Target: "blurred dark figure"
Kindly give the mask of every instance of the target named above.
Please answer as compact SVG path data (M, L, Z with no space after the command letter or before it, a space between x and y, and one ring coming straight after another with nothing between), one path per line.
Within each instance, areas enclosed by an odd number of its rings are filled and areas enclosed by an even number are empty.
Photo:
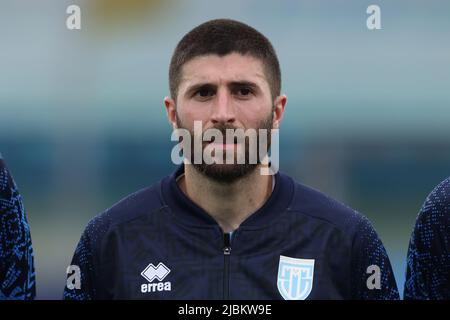
M0 153L0 300L25 300L34 299L36 292L35 285L34 260L29 226L28 225L21 197Z

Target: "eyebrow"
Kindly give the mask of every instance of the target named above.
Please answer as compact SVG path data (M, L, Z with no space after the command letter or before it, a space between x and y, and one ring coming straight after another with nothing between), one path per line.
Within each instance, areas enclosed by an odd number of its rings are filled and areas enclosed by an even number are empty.
M217 85L212 83L206 82L202 83L198 83L188 87L185 93L185 96L190 96L199 90L204 89L217 89ZM244 80L242 81L233 81L228 83L226 87L233 89L244 87L249 88L255 91L259 91L259 85L253 82Z

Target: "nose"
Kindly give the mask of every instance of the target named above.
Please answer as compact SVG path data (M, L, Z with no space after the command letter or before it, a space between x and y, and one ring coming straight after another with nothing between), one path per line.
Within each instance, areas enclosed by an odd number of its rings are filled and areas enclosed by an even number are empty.
M217 93L216 98L213 104L212 109L211 119L212 123L232 124L236 121L235 111L231 95L226 89L221 90L219 89Z

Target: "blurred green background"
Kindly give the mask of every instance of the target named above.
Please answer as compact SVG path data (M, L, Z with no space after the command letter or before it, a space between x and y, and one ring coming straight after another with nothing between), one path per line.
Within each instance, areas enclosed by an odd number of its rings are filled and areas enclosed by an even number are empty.
M283 73L283 91L289 98L280 133L280 153L281 169L301 182L322 190L368 216L378 232L391 258L400 291L403 287L407 246L416 215L425 198L434 186L450 174L450 1L381 1L347 0L326 1L196 0L188 1L82 0L0 0L0 150L7 162L23 196L31 228L35 257L38 299L60 299L65 282L65 272L82 231L90 219L128 194L157 181L174 170L169 156L173 145L163 103L164 96L168 95L168 65L174 47L184 34L198 24L213 18L232 18L248 23L266 35L272 42L278 53ZM71 3L81 6L82 30L66 29L66 9ZM381 6L381 30L369 31L366 26L366 9L371 3Z

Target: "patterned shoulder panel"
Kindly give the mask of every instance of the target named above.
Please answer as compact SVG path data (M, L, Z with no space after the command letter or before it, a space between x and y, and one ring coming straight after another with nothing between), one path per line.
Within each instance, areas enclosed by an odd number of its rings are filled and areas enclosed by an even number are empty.
M0 156L0 300L11 299L34 299L36 290L35 285L34 260L30 233L21 196L2 158Z
M405 285L405 299L450 299L450 177L442 182L429 194L422 207L417 217L415 226L411 236L408 250L406 278Z

